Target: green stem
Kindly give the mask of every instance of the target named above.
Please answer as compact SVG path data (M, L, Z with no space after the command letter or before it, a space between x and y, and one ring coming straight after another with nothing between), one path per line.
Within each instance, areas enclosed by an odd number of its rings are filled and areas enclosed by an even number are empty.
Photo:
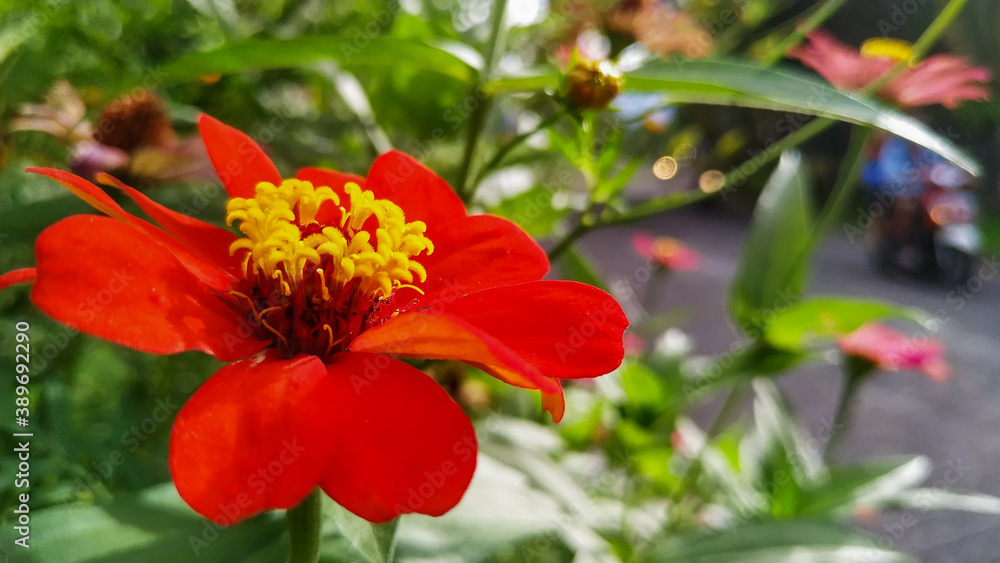
M570 248L577 240L588 232L594 225L592 221L585 221L585 212L575 226L548 251L548 259L552 262L556 260Z
M290 547L287 563L315 563L319 560L320 534L322 521L321 498L319 489L316 489L297 506L287 511L286 516L289 525Z
M771 66L783 58L787 52L800 43L805 36L823 23L833 15L845 4L847 0L827 0L816 9L806 20L795 26L794 30L762 57L761 64L765 66Z
M742 183L747 175L742 170L747 163L753 163L755 171L778 158L784 151L797 146L829 128L835 122L827 118L816 118L797 130L778 141L759 155L735 167L725 175L723 190L731 189L731 187ZM668 195L652 199L635 206L628 210L596 224L595 228L631 222L706 199L721 192L704 193L699 191Z
M864 149L873 132L870 128L857 126L853 128L850 142L837 179L830 196L817 218L814 230L810 238L810 242L807 252L824 236L843 215L860 178L865 159Z
M928 27L913 45L911 49L913 57L917 59L922 58L925 53L933 46L944 32L952 23L957 17L967 2L967 0L950 0L942 11Z
M721 408L706 433L703 444L694 457L691 463L682 475L677 486L673 490L670 496L673 503L677 504L697 480L703 468L702 459L705 452L710 446L711 440L717 436L733 417L741 405L748 386L744 383L738 383L731 388Z
M900 61L886 73L861 90L865 93L874 93L880 90L908 68L911 62L919 60L937 41L958 15L968 0L951 0L911 47L911 57L909 61Z
M490 161L478 170L471 183L472 187L478 185L481 180L498 166L511 151L535 134L549 127L566 115L565 110L559 110L546 118L529 131L520 134L498 150L490 160Z
M834 414L824 456L828 464L839 447L845 435L846 426L849 420L854 400L863 378L853 373L849 369L845 369L843 376L842 388Z
M487 118L492 107L493 99L492 94L488 94L482 87L490 81L498 58L503 51L506 38L504 22L507 6L507 0L497 0L493 6L490 37L486 45L483 62L483 68L479 75L477 83L469 95L479 98L480 102L470 116L469 125L461 164L456 184L457 193L467 202L474 196L475 184L469 184L469 176L479 138L485 128Z

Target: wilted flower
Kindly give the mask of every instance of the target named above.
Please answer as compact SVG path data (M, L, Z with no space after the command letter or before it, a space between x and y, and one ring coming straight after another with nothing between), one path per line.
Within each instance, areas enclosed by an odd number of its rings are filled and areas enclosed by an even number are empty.
M565 78L566 97L577 110L603 109L621 92L623 81L621 74L610 61L587 61L581 60L573 63Z
M96 127L85 119L86 109L78 94L68 82L60 81L53 87L44 104L24 106L12 122L11 131L42 131L55 136L70 148L70 168L78 175L91 179L101 172L123 172L133 177L156 181L212 180L215 175L202 142L199 137L177 138L167 113L166 104L154 93L147 90L140 90L113 101L103 110Z
M919 371L937 381L944 381L949 377L950 367L944 358L944 346L937 340L911 338L888 326L876 323L867 323L856 330L838 339L837 343L843 353L849 356L866 360L878 368L887 371Z
M641 231L634 234L632 240L633 246L637 252L647 260L658 264L670 270L696 270L700 264L700 258L699 254L676 239L669 237L655 237L647 232Z
M230 196L226 222L238 225L243 237L164 207L112 177L101 174L100 181L118 187L160 226L130 215L98 187L77 176L55 169L29 169L56 180L107 216L73 215L44 230L35 243L37 266L0 275L0 286L34 282L30 298L41 311L76 329L144 352L166 354L198 349L229 363L205 382L184 405L173 422L169 467L180 495L196 512L227 525L268 509L296 507L317 486L350 511L373 522L385 522L405 513L444 514L462 499L476 465L477 441L470 421L447 393L423 372L390 356L464 361L514 386L541 390L543 407L558 422L565 408L560 378L590 378L615 370L623 359L622 335L628 323L619 305L607 293L586 284L541 279L550 267L544 251L518 225L491 215L468 216L462 201L441 178L408 155L393 150L375 159L367 178L323 169L302 169L295 178L285 180L250 137L205 115L198 122L211 159Z
M593 60L605 58L611 45L629 44L634 41L642 44L652 53L662 58L678 53L689 59L705 58L713 52L713 36L687 12L673 8L660 0L620 0L607 9L592 1L575 1L565 2L558 8L558 12L567 13L572 23L568 30L562 43L556 50L556 59L563 65L574 49Z
M713 46L713 36L704 28L687 12L676 10L657 0L620 0L607 16L608 27L613 30L630 34L653 53L662 58L672 54L680 54L689 59L699 59L711 55Z
M70 145L93 139L92 125L85 119L86 107L70 83L63 80L57 82L48 93L43 104L31 104L23 106L10 123L10 131L39 131L47 133Z
M822 30L815 30L808 35L809 42L799 46L788 53L790 57L798 59L819 73L838 89L851 90L863 88L888 72L900 62L913 62L909 43L892 39L873 39L866 42L858 52ZM985 67L972 67L962 58L949 55L934 55L903 71L878 92L879 96L905 107L915 107L938 103L953 109L965 100L987 100L990 94L984 84L990 80L990 73Z

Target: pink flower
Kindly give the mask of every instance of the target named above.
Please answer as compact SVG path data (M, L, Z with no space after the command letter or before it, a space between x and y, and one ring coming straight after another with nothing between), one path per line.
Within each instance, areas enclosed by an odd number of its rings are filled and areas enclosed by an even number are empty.
M866 42L859 51L839 42L834 36L821 30L815 30L808 35L809 42L789 51L789 57L797 59L820 74L839 90L851 90L863 88L886 73L900 61L908 61L911 57L910 45L904 42L890 39L873 39ZM902 72L878 92L879 96L904 107L914 107L940 103L951 110L963 101L989 99L989 93L984 84L990 80L990 72L984 67L972 67L963 58L949 55L934 55Z
M644 339L633 331L627 331L623 334L623 344L626 355L633 356L640 356L644 354L646 350L646 343Z
M838 345L844 354L869 360L879 368L888 371L899 371L904 370L922 372L935 381L944 381L950 376L950 367L944 358L944 347L938 340L914 338L905 335L888 326L876 323L867 323L856 330L838 339Z
M642 231L634 234L632 240L635 250L642 256L649 261L657 263L670 270L696 270L700 264L700 255L676 239L669 237L653 237L650 233Z

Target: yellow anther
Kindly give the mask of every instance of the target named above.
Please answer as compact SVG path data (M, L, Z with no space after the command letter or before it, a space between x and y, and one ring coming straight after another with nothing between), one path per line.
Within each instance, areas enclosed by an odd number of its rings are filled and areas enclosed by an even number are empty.
M375 198L374 194L353 183L347 183L342 190L347 197L344 202L329 186L315 187L309 182L293 179L283 181L279 187L265 181L257 185L255 198L233 198L227 206L227 225L240 220L239 230L247 237L232 242L229 253L246 252L245 268L252 267L255 275L260 273L278 280L283 291L287 296L301 283L308 264L330 266L316 271L320 277L320 294L324 300L331 298L327 283L339 285L358 279L360 292L373 299L385 298L401 285L411 286L415 279L426 280L426 269L411 258L433 252L433 243L425 236L426 226L421 220L407 223L402 209L393 202ZM316 221L320 209L327 201L340 208L340 218L330 216L322 225Z
M912 63L912 45L906 41L890 38L874 38L866 41L861 46L860 53L863 57L870 58L888 58L900 62Z

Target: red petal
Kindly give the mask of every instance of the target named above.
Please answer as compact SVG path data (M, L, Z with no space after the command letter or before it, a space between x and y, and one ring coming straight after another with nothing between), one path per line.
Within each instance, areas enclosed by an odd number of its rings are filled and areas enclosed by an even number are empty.
M428 168L411 156L396 150L392 150L376 158L369 172L365 188L372 191L376 197L393 201L403 209L407 221L424 221L430 234L450 222L466 216L465 206L457 195L446 182Z
M162 206L145 195L108 174L100 173L97 178L100 182L114 186L122 190L144 211L178 240L209 261L233 275L242 277L242 263L240 259L230 255L229 247L237 237L229 231Z
M425 292L423 296L412 290L402 289L397 295L398 303L405 304L416 298L420 306L427 306L484 289L541 279L549 270L549 262L543 249L517 225L503 218L487 215L477 215L456 220L433 234L434 252L429 256L422 256L417 259L427 270L428 280L418 286Z
M41 310L57 320L82 331L140 351L168 354L189 350L201 350L223 360L238 359L260 350L266 344L250 336L246 322L184 267L172 253L153 238L126 224L105 217L77 215L67 218L46 229L36 240L37 279L31 292L31 299Z
M101 189L92 183L71 173L56 169L31 167L26 169L26 172L39 174L55 180L65 187L75 195L106 215L128 223L132 223L139 220L129 214Z
M55 180L95 208L111 217L129 225L151 237L170 250L186 268L204 283L219 290L225 290L233 279L233 275L220 269L218 265L195 254L187 247L161 229L129 213L122 208L101 189L87 180L61 170L46 168L29 168L25 171L39 174Z
M31 283L37 278L37 272L36 268L30 267L10 271L4 274L0 275L0 291L1 291L13 285Z
M619 304L607 293L590 285L567 281L539 281L484 290L438 306L432 309L459 318L494 338L547 376L559 378L594 377L608 373L620 366L624 354L623 337L628 321Z
M558 388L536 368L524 360L496 339L459 318L434 312L413 312L398 315L380 326L366 331L350 344L351 351L385 353L407 357L459 360L474 365L512 385L532 389L542 389L548 392L555 392Z
M296 178L310 182L315 186L327 186L336 189L342 188L345 184L353 182L364 188L365 186L365 178L353 174L345 173L323 168L309 167L300 169L296 175Z
M558 423L562 420L565 412L565 399L560 380L552 378L554 382L559 388L558 392L554 393L550 393L542 392L541 396L542 402L542 410L549 413L552 418L553 422Z
M231 197L251 198L255 196L257 183L266 182L278 185L282 182L282 177L274 165L264 152L248 135L205 114L200 114L198 125L209 156L220 179Z
M335 453L321 482L323 490L346 509L372 522L386 522L408 512L438 516L453 508L461 499L471 480L476 464L477 443L471 422L447 393L423 372L383 355L345 353L337 356L328 369L337 393L337 403L326 406L327 416L336 420Z
M329 437L336 430L329 412L333 389L324 364L316 356L302 355L292 359L281 359L278 350L272 350L224 367L205 382L183 406L175 419L171 434L169 460L170 470L180 496L198 513L222 525L230 525L268 509L292 508L315 489L330 457Z

